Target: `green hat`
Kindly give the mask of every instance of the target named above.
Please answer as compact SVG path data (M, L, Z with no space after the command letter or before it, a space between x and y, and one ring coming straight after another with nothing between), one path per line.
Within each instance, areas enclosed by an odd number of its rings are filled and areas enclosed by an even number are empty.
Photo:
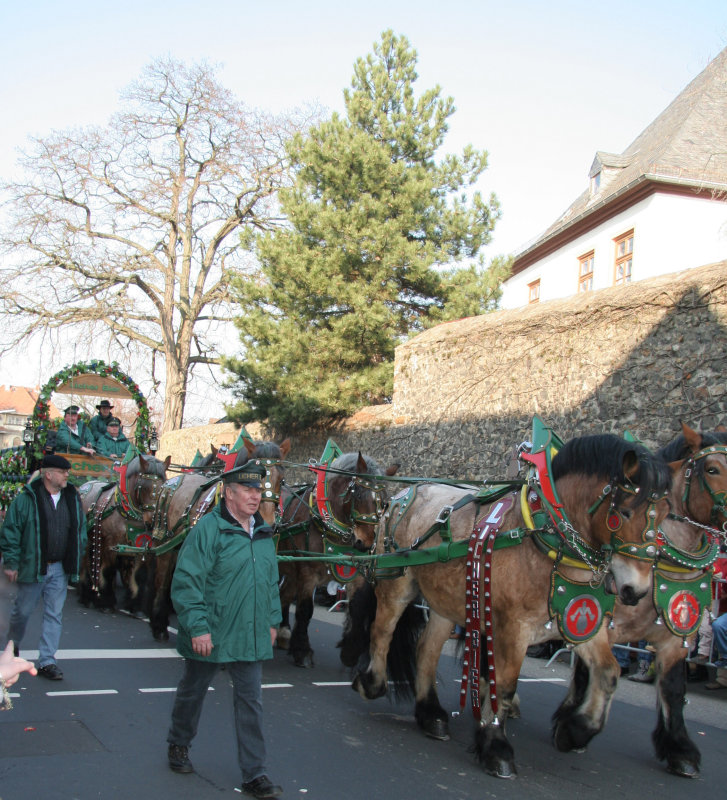
M261 488L266 474L266 467L255 460L249 460L248 462L227 472L222 474L222 479L224 483L236 483L257 488Z
M120 420L118 418L114 417L110 417L108 418L110 419L106 420L106 424L107 428L114 425L120 426L121 424Z
M73 413L79 413L80 409L77 405L73 405L66 407L64 410L64 414Z

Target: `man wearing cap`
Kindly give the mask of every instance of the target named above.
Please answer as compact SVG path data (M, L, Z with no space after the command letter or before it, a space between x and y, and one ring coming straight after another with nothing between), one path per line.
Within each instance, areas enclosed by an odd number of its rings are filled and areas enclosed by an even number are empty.
M16 654L25 632L28 620L41 598L43 603L43 616L37 666L39 675L52 680L62 680L63 674L55 660L62 630L62 612L67 592L68 580L77 581L86 544L86 526L80 498L75 488L67 483L71 464L59 454L44 455L39 475L22 488L11 504L0 532L0 549L3 555L3 569L7 579L18 587L10 619L8 639L14 641Z
M71 405L64 410L64 421L60 423L56 439L56 451L74 454L84 453L89 454L95 454L95 444L93 436L88 426L79 417L79 406Z
M122 459L125 455L130 446L130 442L121 431L120 420L114 417L109 417L106 426L106 431L96 440L96 447L97 453L114 459Z
M188 749L196 733L204 699L214 676L222 664L226 665L234 687L234 717L243 792L257 798L279 797L283 790L270 781L266 773L266 754L262 728L262 661L273 657L273 647L281 617L276 556L272 533L258 512L266 468L253 460L222 475L223 495L219 504L193 527L181 547L171 589L172 600L178 617L177 649L184 658L184 671L177 689L167 741L169 766L174 772L189 773L194 771L188 755Z
M89 428L96 444L101 439L107 428L109 420L113 418L111 412L114 407L108 400L104 399L96 407L98 413L89 421Z

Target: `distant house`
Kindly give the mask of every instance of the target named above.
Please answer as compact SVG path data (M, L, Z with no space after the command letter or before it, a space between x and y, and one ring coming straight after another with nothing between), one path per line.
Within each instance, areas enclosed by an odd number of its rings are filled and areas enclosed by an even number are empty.
M544 233L515 255L512 275L503 285L502 308L511 308L665 274L727 259L727 48L720 53L620 155L597 151L588 174L589 186Z
M23 444L23 433L27 420L32 414L38 398L39 388L32 389L25 387L7 386L1 385L0 390L0 449L17 446ZM50 413L52 419L61 416L57 408L50 402Z

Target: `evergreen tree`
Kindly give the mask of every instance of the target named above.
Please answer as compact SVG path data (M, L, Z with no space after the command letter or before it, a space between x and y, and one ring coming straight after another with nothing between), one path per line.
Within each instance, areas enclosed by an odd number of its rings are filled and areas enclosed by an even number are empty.
M237 319L245 354L226 363L237 379L233 385L240 401L229 413L241 421L268 419L272 424L293 427L348 413L363 405L384 402L392 395L394 349L399 342L428 326L460 314L482 313L498 301L498 286L508 268L500 261L490 273L471 266L456 268L457 262L470 262L489 240L500 209L494 196L486 200L470 188L487 167L487 153L468 146L460 157L449 155L436 162L454 108L452 98L441 98L439 86L415 97L416 54L405 37L386 31L372 53L356 62L351 87L344 92L346 116L336 115L291 140L288 150L297 177L293 186L280 192L280 202L290 225L256 240L261 273L259 282L239 282L234 289L243 314Z

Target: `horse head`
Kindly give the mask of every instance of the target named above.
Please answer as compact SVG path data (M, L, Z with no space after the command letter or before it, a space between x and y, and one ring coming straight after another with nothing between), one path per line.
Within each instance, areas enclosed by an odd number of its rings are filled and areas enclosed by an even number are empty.
M166 472L171 462L171 455L162 461L151 455L140 454L129 463L126 476L127 492L130 499L137 512L141 514L145 526L148 530L153 527L157 503L162 486L166 479Z
M682 434L656 453L657 457L672 464L674 472L674 482L671 496L672 504L672 517L681 522L695 523L699 526L721 528L722 533L727 532L727 433L718 430L713 432L696 432L682 422ZM703 529L693 525L670 525L665 530L669 539L681 548L693 552L701 542ZM678 541L673 537L681 537Z
M254 442L244 439L245 451L241 451L234 465L239 466L249 460L255 460L265 466L266 473L259 512L266 524L274 527L279 507L281 490L284 480L284 468L283 463L289 452L291 447L290 439L286 438L279 445L274 442Z
M359 452L349 452L336 457L325 472L323 493L325 498L320 497L319 486L316 490L319 507L322 500L328 501L329 507L327 514L322 514L326 530L326 536L337 544L344 544L360 551L367 551L373 546L375 539L375 530L385 508L387 497L386 483L374 476L393 476L399 468L398 464L391 465L383 473L374 459Z
M642 445L610 434L577 438L569 441L552 460L553 476L572 530L565 533L572 547L586 562L595 574L605 574L609 591L616 593L625 605L634 605L649 591L651 584L651 571L657 555L661 524L669 512L668 494L672 481L672 468L652 454Z

